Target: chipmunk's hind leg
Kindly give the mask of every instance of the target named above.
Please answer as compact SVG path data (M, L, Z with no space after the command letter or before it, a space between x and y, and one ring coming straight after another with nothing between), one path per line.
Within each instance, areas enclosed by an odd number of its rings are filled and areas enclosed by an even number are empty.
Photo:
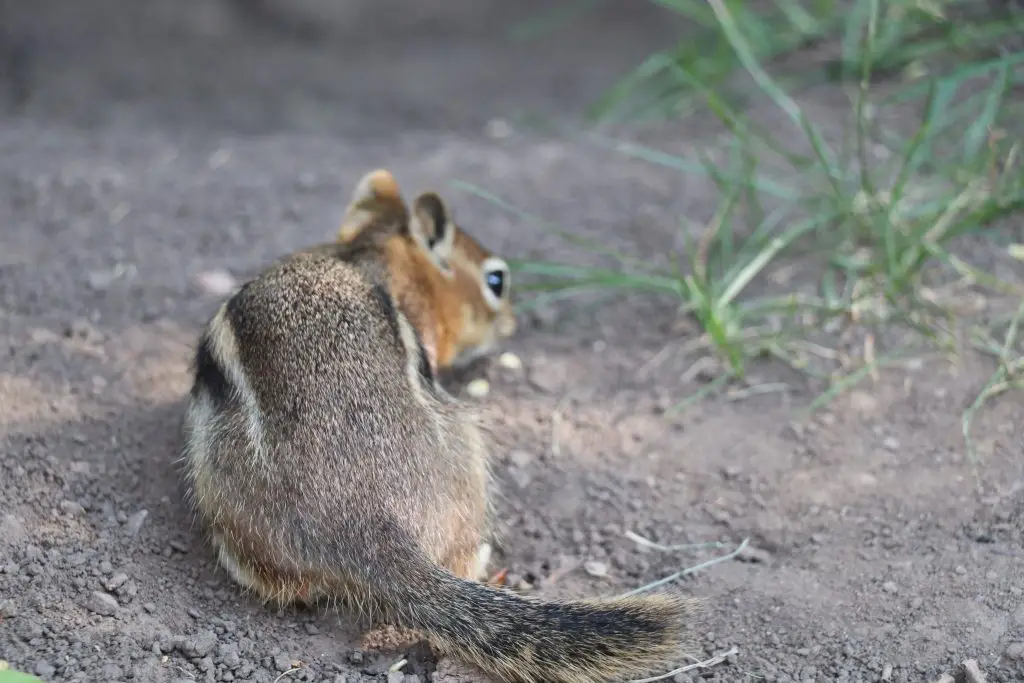
M237 584L259 596L262 601L281 605L292 604L312 604L328 596L341 597L331 590L326 577L314 572L282 572L271 566L256 562L242 556L219 534L214 533L212 541L219 564Z

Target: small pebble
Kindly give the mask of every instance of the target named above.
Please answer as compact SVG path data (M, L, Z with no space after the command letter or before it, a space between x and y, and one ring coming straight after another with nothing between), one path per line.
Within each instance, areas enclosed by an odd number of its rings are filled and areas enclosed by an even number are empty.
M114 597L106 593L98 591L94 591L89 596L86 603L86 607L91 611L102 616L112 616L116 614L119 608L119 604Z
M230 162L232 155L231 150L223 148L216 150L209 158L208 163L210 168L215 170L224 166Z
M967 659L962 664L963 672L967 683L986 683L987 679L985 675L981 670L976 659Z
M512 127L507 120L500 118L496 118L488 121L485 127L485 134L492 139L503 139L509 137L513 132Z
M201 289L206 293L215 296L226 296L231 293L237 287L237 282L234 276L229 272L223 269L211 269L213 270L205 271L196 276L196 282Z
M608 576L608 566L606 563L598 561L588 561L584 563L584 568L587 574L594 577L600 578Z
M1007 658L1015 660L1020 660L1024 661L1024 642L1016 642L1018 643L1013 643L1006 649L1005 653Z
M83 506L76 502L71 500L65 500L60 503L61 510L67 515L73 517L81 515L84 511Z
M129 578L127 574L123 572L117 572L108 580L105 586L108 591L115 591L126 583Z
M882 590L888 593L893 594L898 593L898 586L895 582L891 581L887 581L882 584Z
M516 354L509 352L504 352L499 357L499 365L504 368L510 370L518 370L522 368L522 360Z
M521 450L514 450L509 453L509 459L511 463L520 468L524 468L531 464L534 459L533 454L527 451Z
M893 673L893 666L890 664L886 664L883 668L881 676L881 681L888 681L892 679Z
M130 537L136 536L139 532L144 522L148 516L148 510L142 509L130 516L125 525L125 533Z
M477 378L468 383L466 389L467 393L470 397L477 398L482 398L488 395L490 388L488 380L481 378Z
M887 450L895 452L900 449L900 442L896 439L892 437L888 437L883 440L883 445Z
M217 644L217 636L215 632L208 630L201 631L186 639L182 648L185 653L189 656L196 659L201 659L206 657L213 651Z

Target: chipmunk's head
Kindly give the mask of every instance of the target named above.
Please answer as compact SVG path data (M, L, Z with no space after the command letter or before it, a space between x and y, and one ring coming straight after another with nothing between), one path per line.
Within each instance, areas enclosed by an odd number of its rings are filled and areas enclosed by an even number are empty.
M355 247L361 244L382 245L393 295L401 309L422 337L429 358L436 369L462 365L495 349L501 340L512 335L517 327L510 299L510 277L508 265L458 226L444 201L435 192L424 192L407 205L392 174L385 170L376 170L364 176L357 185L340 226L337 240Z

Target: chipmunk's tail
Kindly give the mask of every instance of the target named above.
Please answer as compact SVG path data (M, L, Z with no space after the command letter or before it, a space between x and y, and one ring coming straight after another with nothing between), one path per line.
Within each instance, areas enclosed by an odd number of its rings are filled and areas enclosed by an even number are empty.
M526 683L589 683L618 680L660 672L678 662L690 644L701 614L698 601L664 594L612 599L563 602L538 601L483 584L458 578L417 553L413 559L406 548L401 566L378 574L379 584L368 588L385 609L408 625L425 633L437 648L459 660L470 662L499 680Z

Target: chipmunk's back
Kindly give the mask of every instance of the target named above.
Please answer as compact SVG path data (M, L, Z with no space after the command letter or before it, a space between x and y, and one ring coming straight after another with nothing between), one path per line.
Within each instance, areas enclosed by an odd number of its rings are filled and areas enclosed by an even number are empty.
M403 339L398 314L393 305L386 276L374 260L352 258L343 247L333 245L328 249L300 253L283 260L243 287L227 304L225 312L238 343L240 360L249 371L251 386L268 412L300 426L313 417L322 425L326 415L315 415L317 405L328 401L334 408L341 403L361 404L382 412L384 418L394 417L413 397L404 371L407 359L405 344L415 342L415 338ZM427 391L432 387L427 374L422 384Z
M210 374L222 373L228 410L220 410L222 428L207 431L201 443L207 457L197 459L199 480L218 480L203 495L224 497L224 506L235 508L240 519L257 513L272 528L288 530L268 553L283 556L306 549L289 547L307 535L352 537L371 527L357 515L361 511L401 521L415 536L431 533L439 516L452 515L445 502L462 500L471 462L443 455L465 449L462 430L453 429L452 406L435 384L416 334L393 304L385 271L372 254L358 254L339 245L328 245L284 258L238 291L215 317L202 341ZM279 501L302 497L309 505L300 519L293 507ZM233 496L240 486L251 492L247 500ZM232 378L232 367L245 367L245 377ZM229 354L217 337L231 339ZM346 519L352 529L338 534ZM433 490L434 497L423 497L423 490Z

